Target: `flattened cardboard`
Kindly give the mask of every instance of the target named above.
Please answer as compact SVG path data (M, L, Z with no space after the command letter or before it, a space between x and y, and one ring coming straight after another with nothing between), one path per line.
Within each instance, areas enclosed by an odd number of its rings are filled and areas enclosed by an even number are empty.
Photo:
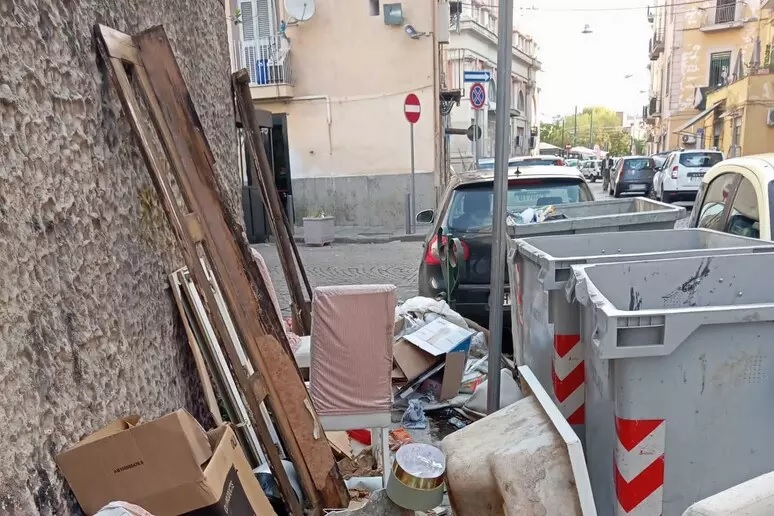
M137 425L138 417L126 418L110 424L58 456L56 461L85 513L92 514L111 501L120 500L139 505L156 516L176 515L190 513L204 515L275 514L252 473L242 450L230 426L221 426L208 435L187 411L179 410L153 421ZM232 511L244 505L244 497L255 510L247 513ZM206 510L210 512L192 512Z
M440 356L436 356L422 349L405 339L401 339L394 344L393 351L393 358L396 365L403 372L407 382L399 391L398 397L402 398L413 392L413 384L420 383L440 370L441 383L439 387L433 389L433 393L439 401L450 399L456 396L460 390L470 342L472 336L468 336L465 340L456 346L452 351Z

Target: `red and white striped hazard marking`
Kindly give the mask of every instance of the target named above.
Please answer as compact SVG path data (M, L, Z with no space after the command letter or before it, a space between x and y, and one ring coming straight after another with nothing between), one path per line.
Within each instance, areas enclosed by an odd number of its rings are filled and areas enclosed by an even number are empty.
M581 425L585 423L585 374L583 356L583 348L579 335L565 335L555 334L554 339L554 355L552 363L552 375L554 396L561 412L570 424L576 424Z
M633 420L616 417L617 446L615 452L615 485L618 504L616 516L661 516L663 508L663 493L665 462L665 421L660 419Z

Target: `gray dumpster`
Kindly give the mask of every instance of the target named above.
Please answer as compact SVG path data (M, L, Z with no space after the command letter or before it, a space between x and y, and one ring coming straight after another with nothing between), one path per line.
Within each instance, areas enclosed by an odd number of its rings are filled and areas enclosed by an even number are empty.
M774 254L754 254L573 266L574 273L566 288L580 305L581 335L585 347L586 387L586 456L599 516L616 514L679 515L694 502L769 471L774 463L774 449L772 445L774 372Z
M506 226L507 235L511 238L519 238L552 234L564 234L661 229L673 228L676 221L686 216L685 208L664 203L641 197L563 204L556 205L556 210L567 218L531 224L515 224L510 216Z
M514 224L509 216L506 230L510 239L550 235L562 235L569 234L651 230L673 228L676 221L685 216L685 208L671 205L639 197L579 203L573 203L557 205L557 210L568 218L531 224ZM511 304L510 308L512 324L511 323L515 352L521 340L521 323L523 312L520 303L521 295L519 291L520 278L518 263L515 267L509 266L509 285ZM517 359L518 365L525 365ZM510 257L514 249L511 245Z
M762 252L774 252L774 243L702 229L673 229L669 230L566 235L528 238L512 241L511 248L514 252L511 262L520 270L520 289L523 314L519 343L514 337L514 348L517 363L529 366L581 438L584 434L584 384L583 351L580 338L579 307L567 301L564 290L572 265L685 257Z

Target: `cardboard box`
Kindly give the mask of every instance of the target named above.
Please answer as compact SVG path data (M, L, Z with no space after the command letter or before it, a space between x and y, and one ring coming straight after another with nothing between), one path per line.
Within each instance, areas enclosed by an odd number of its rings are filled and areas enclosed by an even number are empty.
M459 327L443 319L437 319L395 343L393 349L393 356L395 364L405 376L407 385L399 390L398 397L406 397L414 391L416 385L436 374L441 383L434 393L439 401L450 399L458 394L461 384L471 339L474 332Z
M139 418L134 416L112 423L59 455L56 460L84 512L91 515L111 501L126 501L138 505L156 516L187 514L201 516L276 515L255 478L233 431L230 426L225 425L206 433L190 414L182 409L147 423L138 424Z

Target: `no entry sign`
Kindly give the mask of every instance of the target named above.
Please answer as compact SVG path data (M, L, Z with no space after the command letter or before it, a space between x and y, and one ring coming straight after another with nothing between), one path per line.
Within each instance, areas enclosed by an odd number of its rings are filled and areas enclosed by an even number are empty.
M421 111L421 107L419 99L415 94L411 93L406 96L404 103L404 113L405 117L409 123L413 124L417 123L420 117Z

